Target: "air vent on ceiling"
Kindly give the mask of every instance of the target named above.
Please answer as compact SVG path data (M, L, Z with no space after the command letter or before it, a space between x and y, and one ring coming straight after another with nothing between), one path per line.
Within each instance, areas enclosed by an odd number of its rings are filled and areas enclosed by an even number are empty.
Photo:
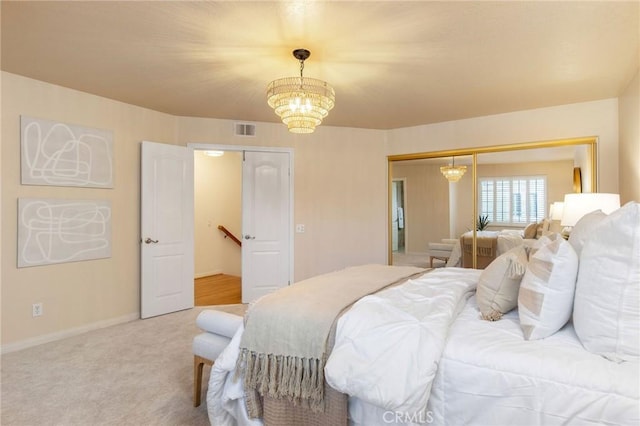
M242 136L253 137L255 136L256 128L255 124L245 123L235 123L235 135L238 136Z

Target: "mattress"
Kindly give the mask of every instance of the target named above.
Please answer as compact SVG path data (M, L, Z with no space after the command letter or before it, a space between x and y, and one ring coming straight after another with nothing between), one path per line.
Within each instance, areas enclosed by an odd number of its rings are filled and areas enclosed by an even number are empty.
M350 424L355 425L379 425L400 424L517 426L522 425L636 425L640 424L639 377L639 364L630 362L618 364L588 352L583 348L570 324L549 338L535 341L524 341L516 310L506 315L499 321L491 322L480 319L475 297L471 297L452 327L433 386L427 412L420 417L385 410L354 398L349 399Z

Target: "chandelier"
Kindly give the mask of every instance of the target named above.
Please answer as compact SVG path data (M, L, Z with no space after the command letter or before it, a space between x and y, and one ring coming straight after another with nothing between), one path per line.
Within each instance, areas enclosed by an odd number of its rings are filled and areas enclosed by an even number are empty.
M305 49L297 49L293 51L293 56L300 61L300 76L283 78L272 81L267 88L267 96L268 104L288 127L289 131L293 133L312 133L335 105L335 91L327 82L312 78L303 77L304 62L310 55L310 51Z
M445 177L448 181L454 183L460 180L466 171L466 166L455 166L455 157L452 157L452 164L450 165L440 167L441 172Z

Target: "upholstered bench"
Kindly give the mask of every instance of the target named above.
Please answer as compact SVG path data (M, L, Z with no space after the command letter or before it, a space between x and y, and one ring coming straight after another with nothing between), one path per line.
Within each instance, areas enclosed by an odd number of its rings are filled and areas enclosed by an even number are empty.
M198 316L196 320L196 325L204 331L193 338L192 348L194 356L194 407L200 406L201 399L202 377L204 365L212 365L216 359L226 347L242 323L244 317L221 311L211 310L203 310Z
M455 245L458 243L458 239L443 239L438 243L428 243L428 249L430 260L430 267L433 268L433 260L436 259L440 260L446 263L451 255Z

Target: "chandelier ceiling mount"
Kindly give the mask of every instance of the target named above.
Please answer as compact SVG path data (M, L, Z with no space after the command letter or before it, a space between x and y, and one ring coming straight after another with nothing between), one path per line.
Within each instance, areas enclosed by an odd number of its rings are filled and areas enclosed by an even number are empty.
M295 49L292 53L295 58L302 62L301 66L303 67L303 62L310 57L310 51L306 49Z

